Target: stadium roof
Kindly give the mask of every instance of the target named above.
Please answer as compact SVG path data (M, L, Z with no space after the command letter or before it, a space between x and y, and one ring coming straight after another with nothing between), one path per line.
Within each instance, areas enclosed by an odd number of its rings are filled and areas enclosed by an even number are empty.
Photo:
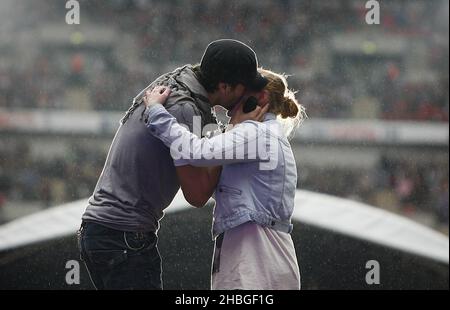
M372 242L411 253L449 264L449 237L408 219L386 211L357 202L317 193L298 190L296 197L296 208L293 216L294 220ZM87 203L84 199L39 212L13 221L0 227L0 251L7 250L26 245L74 234L78 228ZM166 213L177 212L187 210L187 203L180 191Z

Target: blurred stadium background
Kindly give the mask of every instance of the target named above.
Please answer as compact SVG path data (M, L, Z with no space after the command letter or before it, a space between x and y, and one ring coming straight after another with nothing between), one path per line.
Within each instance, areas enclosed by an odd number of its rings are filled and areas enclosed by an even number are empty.
M299 188L363 202L404 216L448 235L449 215L449 157L449 2L445 0L399 0L381 1L381 25L365 24L365 0L314 1L310 0L250 1L218 1L111 0L107 1L81 0L81 25L65 24L65 0L1 0L0 5L0 223L5 223L31 213L90 196L101 170L111 141L120 119L136 94L159 75L187 63L198 63L207 43L218 38L236 38L253 46L263 67L291 75L289 82L306 108L309 118L292 142L299 168Z
M198 63L205 46L212 40L225 37L240 39L254 47L263 66L292 75L289 82L306 108L309 118L295 141L301 188L359 200L409 216L444 231L448 231L448 135L449 89L448 0L386 1L382 3L381 25L366 25L364 1L153 1L139 0L81 1L81 25L65 25L65 8L61 1L2 0L0 6L0 205L3 221L40 209L89 196L101 171L110 142L123 112L129 107L131 98L156 77L186 63Z

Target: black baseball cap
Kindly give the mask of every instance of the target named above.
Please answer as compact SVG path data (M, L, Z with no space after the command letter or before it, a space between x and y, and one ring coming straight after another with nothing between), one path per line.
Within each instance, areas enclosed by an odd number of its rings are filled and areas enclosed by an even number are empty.
M258 72L258 62L256 54L248 45L236 40L226 39L211 42L206 49L202 58L200 66L202 73L205 78L213 77L215 79L219 79L221 82L233 84L241 84L250 89L256 91L261 91L268 84L268 80Z

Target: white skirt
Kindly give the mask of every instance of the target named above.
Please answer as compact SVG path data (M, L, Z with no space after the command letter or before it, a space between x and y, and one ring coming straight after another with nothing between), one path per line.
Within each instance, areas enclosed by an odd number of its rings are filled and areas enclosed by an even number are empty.
M283 233L254 223L247 223L232 229L217 238L214 254L211 286L212 290L300 290L300 274L293 242L290 234Z

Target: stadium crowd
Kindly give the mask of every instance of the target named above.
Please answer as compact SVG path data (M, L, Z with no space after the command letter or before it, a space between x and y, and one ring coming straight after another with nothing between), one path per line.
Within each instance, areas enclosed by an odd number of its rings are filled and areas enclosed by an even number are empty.
M106 154L103 149L88 147L83 143L75 144L71 146L69 151L63 155L50 157L43 156L41 157L33 156L28 143L24 141L18 142L0 140L0 206L12 201L18 201L36 203L48 207L87 197L90 195L102 170Z
M120 0L104 2L87 0L81 2L85 18L91 22L115 27L124 33L133 35L142 62L149 71L123 66L119 59L106 55L104 51L96 51L95 62L91 53L76 49L63 65L53 60L45 50L37 54L32 65L21 69L17 66L0 67L0 107L12 108L75 108L68 99L67 90L74 89L83 95L75 100L84 100L83 109L106 110L123 110L129 107L131 98L152 79L169 68L198 61L202 51L209 41L223 37L232 37L250 43L257 52L262 65L287 73L307 71L311 64L311 43L313 39L330 36L336 33L354 32L364 25L365 12L364 1L303 1L300 7L295 0L273 1L201 1ZM422 81L412 82L404 79L404 66L389 59L379 58L377 65L384 73L375 78L367 78L367 73L355 70L344 76L332 68L325 74L299 79L294 76L290 79L292 88L299 90L298 96L307 108L310 117L341 118L359 117L355 110L355 98L365 97L375 100L380 109L368 117L374 118L443 121L448 121L449 107L448 74L445 68L448 63L448 44L442 44L429 34L436 32L432 19L426 17L438 10L435 2L419 1L383 3L382 22L378 31L402 35L406 38L420 38L426 42L428 50L426 62L431 70L439 72L437 81ZM49 7L32 3L35 20L50 12L49 8L56 5L57 1L48 1ZM49 15L46 19L53 20L61 17Z
M449 177L448 170L443 170L441 165L431 163L418 165L407 161L389 160L385 158L380 160L379 166L373 169L363 170L318 168L314 167L303 167L299 173L302 178L298 181L301 188L359 201L413 217L418 213L425 214L433 214L437 222L443 225L449 225Z

